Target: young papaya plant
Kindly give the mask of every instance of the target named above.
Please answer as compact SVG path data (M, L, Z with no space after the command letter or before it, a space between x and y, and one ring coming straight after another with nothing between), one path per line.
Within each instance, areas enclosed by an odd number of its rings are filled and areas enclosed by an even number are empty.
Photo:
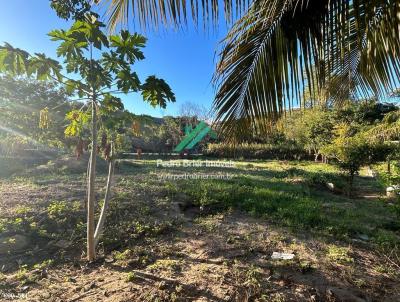
M95 237L95 193L96 159L98 148L98 141L99 113L106 114L115 110L123 110L123 102L117 95L135 92L142 94L144 100L150 103L154 107L159 106L165 108L168 102L175 102L175 97L170 87L165 81L154 76L150 76L142 83L133 68L134 63L145 58L142 50L145 46L146 38L138 33L132 34L125 30L116 35L107 36L104 32L105 25L92 14L88 14L83 20L77 20L69 30L54 30L49 33L51 40L58 42L57 55L63 62L49 58L44 54L37 53L31 54L24 50L14 47L7 43L0 47L0 73L16 76L23 75L41 80L56 81L66 89L70 96L76 96L77 100L86 102L82 109L70 113L66 116L70 123L66 130L66 134L72 136L80 136L85 123L90 123L90 157L88 165L87 228L87 259L92 262L96 257L95 246L99 239L104 221L105 212L103 208ZM107 186L106 201L109 194L113 167L111 149L108 145L108 157L110 161L109 182ZM104 203L106 209L108 203Z

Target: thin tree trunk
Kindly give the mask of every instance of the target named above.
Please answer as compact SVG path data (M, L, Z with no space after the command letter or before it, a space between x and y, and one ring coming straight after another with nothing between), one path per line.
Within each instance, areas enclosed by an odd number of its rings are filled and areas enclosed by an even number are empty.
M111 158L109 164L108 177L107 181L106 190L104 201L101 212L94 236L95 244L96 247L102 235L103 231L106 214L109 205L109 201L111 196L111 189L114 171L115 163L114 159Z
M94 261L95 257L94 228L95 228L94 216L95 200L95 186L96 168L97 146L97 122L96 101L96 97L93 95L92 106L92 146L90 158L90 164L88 182L88 189L87 212L87 257L88 261Z
M351 198L353 197L353 187L354 177L354 173L350 173L348 181L348 197Z

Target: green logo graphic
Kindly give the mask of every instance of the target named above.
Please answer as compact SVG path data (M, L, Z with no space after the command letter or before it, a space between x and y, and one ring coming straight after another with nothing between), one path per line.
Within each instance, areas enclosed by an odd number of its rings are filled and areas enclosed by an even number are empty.
M186 149L190 150L191 149L197 145L208 133L211 137L216 139L217 137L216 133L204 122L202 120L192 131L188 132L182 141L178 144L174 150L174 152L181 152Z

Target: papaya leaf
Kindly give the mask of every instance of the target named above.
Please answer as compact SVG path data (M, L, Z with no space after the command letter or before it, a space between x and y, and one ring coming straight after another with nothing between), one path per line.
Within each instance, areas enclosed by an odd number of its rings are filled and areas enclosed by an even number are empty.
M153 107L159 106L165 109L168 101L172 102L176 102L175 96L170 87L163 79L159 79L154 76L149 76L141 87L143 99L148 102Z

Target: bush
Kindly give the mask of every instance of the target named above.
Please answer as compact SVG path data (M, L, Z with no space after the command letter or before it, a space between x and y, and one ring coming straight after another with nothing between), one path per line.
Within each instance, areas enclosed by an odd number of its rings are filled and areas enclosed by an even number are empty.
M204 152L205 156L216 157L232 158L255 159L267 159L290 160L310 159L310 155L301 147L294 143L284 142L285 143L271 144L245 143L237 145L233 145L221 143L217 144L209 144Z
M349 193L351 192L354 176L362 166L370 164L385 159L393 151L393 147L387 144L380 142L371 142L365 133L361 132L353 134L354 129L348 124L339 124L335 129L335 137L330 144L326 146L322 149L322 153L329 158L333 159L338 166L347 173L349 184Z

